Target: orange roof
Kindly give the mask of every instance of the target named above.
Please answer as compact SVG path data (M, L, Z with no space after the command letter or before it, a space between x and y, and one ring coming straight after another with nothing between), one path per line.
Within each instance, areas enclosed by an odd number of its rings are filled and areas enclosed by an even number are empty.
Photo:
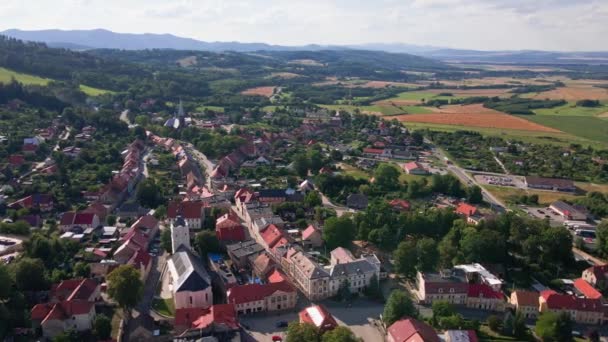
M268 276L268 282L271 283L279 283L287 280L284 274L279 270L275 268Z
M463 215L468 217L469 216L475 215L477 213L477 209L475 206L462 202L464 203L460 203L456 209L456 213Z
M319 232L313 225L309 225L302 233L302 239L305 240L309 239L314 233Z
M579 278L574 281L574 287L580 292L587 298L592 299L600 299L602 298L602 294L591 285L583 279Z

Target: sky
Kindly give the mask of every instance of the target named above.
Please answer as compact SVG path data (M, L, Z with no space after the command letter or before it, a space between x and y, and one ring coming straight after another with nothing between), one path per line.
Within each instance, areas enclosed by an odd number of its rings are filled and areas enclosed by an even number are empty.
M208 41L262 42L285 45L302 45L306 44L343 45L370 43L403 43L478 50L520 50L525 49L567 51L589 51L608 50L608 0L0 0L0 30L15 28L27 30L42 29L90 29L103 28L117 32L140 33L166 33Z

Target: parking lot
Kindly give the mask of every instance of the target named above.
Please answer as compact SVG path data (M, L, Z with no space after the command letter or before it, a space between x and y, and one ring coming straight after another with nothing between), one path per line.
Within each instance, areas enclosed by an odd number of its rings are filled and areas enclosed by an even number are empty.
M348 326L353 332L357 336L361 338L365 341L382 341L384 337L380 330L376 324L383 311L384 307L382 303L372 301L364 299L357 299L349 306L345 303L341 303L330 301L325 301L321 302L336 319L340 325ZM253 315L240 317L241 324L248 327L247 331L251 337L257 341L272 341L272 336L278 336L285 338L287 328L277 328L276 323L280 321L290 322L299 320L298 313L294 311L275 314L266 313L258 316Z
M549 219L551 226L563 226L564 222L564 218L558 214L548 207L538 207L520 206L521 209L525 211L529 215L535 218L542 219Z
M488 185L503 186L519 188L523 189L527 187L524 182L523 177L517 176L506 175L490 174L474 174L474 177L477 182L484 185Z

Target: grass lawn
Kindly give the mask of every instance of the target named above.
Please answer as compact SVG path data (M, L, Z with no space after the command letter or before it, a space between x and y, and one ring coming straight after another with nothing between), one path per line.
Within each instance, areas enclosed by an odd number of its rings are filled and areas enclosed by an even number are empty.
M548 115L571 116L594 116L608 111L608 106L604 105L597 107L581 107L570 101L568 104L561 106L552 108L538 109L533 111L538 115Z
M415 175L407 174L401 167L400 169L402 172L399 178L399 179L401 183L405 183L416 180L420 180L424 178L430 178L430 176L428 175Z
M481 325L480 327L478 336L480 341L521 341L523 340L513 337L504 335L494 332L486 325ZM533 337L529 335L528 339L524 339L523 341L534 341Z
M345 163L340 163L339 165L342 171L345 175L349 175L357 179L360 179L369 180L371 176L370 175L369 173L365 171Z
M172 298L168 299L155 298L152 305L153 309L159 313L159 314L170 317L174 317L175 313L175 309L173 300Z
M108 90L96 88L80 84L79 89L86 94L90 96L97 96L107 94L111 94L115 93L115 92Z
M484 185L484 188L500 199L505 202L513 202L512 199L518 196L535 194L539 196L539 204L544 205L548 205L556 201L561 199L570 200L582 197L580 196L557 192L548 191L544 191L528 190L511 187L505 187L488 185Z
M13 78L17 81L24 84L29 85L47 85L51 80L46 78L20 73L10 70L4 68L0 68L0 83L10 83Z
M518 115L522 118L545 126L551 127L576 136L599 142L605 145L608 144L608 120L604 120L593 116L573 116L551 115Z
M575 186L588 192L592 192L595 191L604 193L608 193L608 184L584 183L586 182L575 182Z

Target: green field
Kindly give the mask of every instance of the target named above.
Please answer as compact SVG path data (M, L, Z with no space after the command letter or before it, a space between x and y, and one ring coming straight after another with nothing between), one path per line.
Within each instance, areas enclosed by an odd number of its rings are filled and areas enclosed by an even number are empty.
M530 143L541 144L550 144L554 145L567 146L573 143L577 143L582 145L605 148L605 144L600 142L591 140L565 133L555 133L528 131L491 128L469 127L465 126L447 125L424 123L403 123L409 129L429 129L439 131L452 132L462 130L475 131L487 136L497 136L506 139L515 139ZM528 119L528 115L524 118Z
M29 85L46 85L52 80L45 78L43 78L31 75L20 73L10 70L4 68L0 68L0 83L10 83L13 78L17 81L24 84Z
M81 91L90 96L98 96L106 94L112 94L115 92L107 90L96 88L84 85L80 85L79 88Z
M608 121L597 117L589 116L571 116L549 115L522 115L519 117L548 127L551 127L576 136L579 137L599 142L603 144L608 144Z
M432 100L436 100L440 99L441 100L460 99L464 97L452 96L438 96L438 94L428 92L420 91L414 91L412 92L404 92L399 94L395 97L387 99L386 101L397 100L405 100L418 101L422 102L423 98L425 101ZM446 92L450 92L447 89Z
M533 112L538 115L547 115L570 116L594 116L608 111L608 106L604 105L599 107L582 107L578 106L574 103L571 102L567 104L562 106L551 108L537 109Z
M357 109L362 112L376 112L386 116L391 116L403 114L423 114L432 113L432 111L426 107L416 106L403 106L381 105L355 106L357 105L320 105L321 107L333 110L344 110L349 112L353 112Z
M224 107L214 106L206 106L202 105L195 108L197 109L194 109L198 112L203 112L205 109L216 112L220 112L223 113L224 111Z

